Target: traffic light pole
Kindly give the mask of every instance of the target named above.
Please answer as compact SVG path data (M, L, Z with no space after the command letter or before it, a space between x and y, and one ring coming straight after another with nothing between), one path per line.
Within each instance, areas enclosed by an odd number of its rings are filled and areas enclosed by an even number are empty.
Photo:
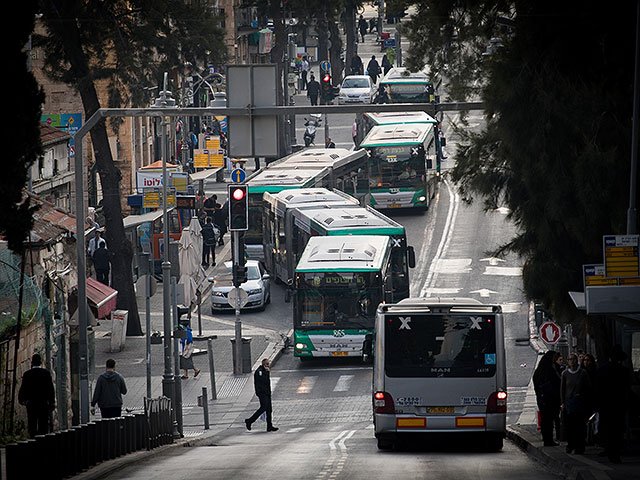
M237 302L235 308L235 343L234 347L235 351L234 375L239 375L243 373L242 364L242 326L240 316L241 307L239 302ZM231 231L232 241L232 248L233 256L232 260L233 266L233 271L236 271L236 266L240 264L240 231ZM233 285L238 289L240 285Z

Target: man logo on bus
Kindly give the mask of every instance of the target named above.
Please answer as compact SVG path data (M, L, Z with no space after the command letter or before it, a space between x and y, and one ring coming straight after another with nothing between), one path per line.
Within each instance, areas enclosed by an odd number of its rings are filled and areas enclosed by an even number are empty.
M401 324L399 328L400 330L404 329L411 330L409 323L411 321L411 317L399 317L399 319L401 322Z
M482 328L480 324L481 321L482 323L482 317L470 317L470 319L472 322L470 329L476 329L481 330Z

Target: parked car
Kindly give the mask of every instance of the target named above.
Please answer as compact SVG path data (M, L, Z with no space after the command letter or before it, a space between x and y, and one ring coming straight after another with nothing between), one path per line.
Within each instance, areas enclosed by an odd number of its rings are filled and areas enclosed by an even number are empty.
M357 103L372 103L375 92L375 86L368 75L350 75L345 77L340 87L338 98L338 104Z
M270 276L259 261L251 260L246 260L247 274L247 281L240 285L240 288L246 292L248 296L248 300L242 309L253 309L264 310L266 305L270 303ZM232 262L229 261L224 263L227 270L208 279L213 282L211 293L211 302L212 312L235 309L228 303L228 294L233 288Z

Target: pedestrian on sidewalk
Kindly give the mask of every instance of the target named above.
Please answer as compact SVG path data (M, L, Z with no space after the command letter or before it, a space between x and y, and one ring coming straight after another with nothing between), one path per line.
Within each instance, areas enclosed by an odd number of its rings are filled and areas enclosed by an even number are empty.
M586 422L592 395L591 386L588 374L585 370L581 368L578 362L578 356L575 354L570 354L568 358L568 366L563 372L561 378L561 405L566 431L567 441L566 452L569 453L583 454L585 449L586 433Z
M228 202L225 202L225 206L217 204L214 212L213 221L214 226L218 229L218 246L224 245L223 237L227 232L228 206Z
M211 259L211 267L216 265L215 251L216 241L216 235L211 217L206 217L205 224L202 228L201 232L203 240L202 253L202 268L208 269L210 264L209 260Z
M360 56L355 52L351 60L350 71L351 69L351 75L363 75L364 73L364 67L363 62Z
M358 26L361 35L362 41L363 43L365 39L365 34L367 33L368 27L367 21L364 19L363 15L360 15Z
M378 78L382 71L379 64L376 59L375 55L372 55L371 59L367 66L367 73L371 79L373 84L376 84Z
M615 345L607 363L598 370L599 414L599 430L600 436L603 441L604 453L612 463L621 463L621 456L623 452L624 440L625 420L630 398L630 371L624 364L627 356L619 345Z
M188 372L190 369L194 371L194 378L198 376L201 371L194 366L193 357L193 338L191 326L186 326L186 336L180 340L180 367L183 371L182 379L189 379Z
M106 370L98 377L91 402L91 414L95 415L95 404L99 406L102 418L115 418L121 416L123 401L121 396L127 394L127 389L125 381L121 374L115 371L115 367L116 363L114 359L108 359L106 362Z
M354 120L353 124L352 125L352 137L354 145L354 148L358 148L358 127L357 120Z
M320 90L320 85L318 81L316 81L314 75L310 73L310 80L307 85L307 95L309 98L312 106L318 105L318 98Z
M266 413L267 428L267 432L273 432L278 430L278 428L273 426L272 421L272 403L271 396L270 373L270 359L264 358L254 374L254 382L255 392L260 402L260 406L250 418L244 420L247 430L251 430L251 425L259 418L262 413Z
M204 201L203 208L204 211L206 216L209 217L213 218L213 215L215 210L215 206L217 203L217 195L213 194L211 196Z
M29 437L33 438L37 435L45 435L51 431L50 413L55 409L55 393L51 373L42 366L42 360L40 354L37 353L32 356L31 363L31 368L23 374L21 385L18 394L18 400L20 404L26 406L27 412Z
M301 66L302 88L302 90L306 90L308 81L307 79L308 73L310 69L310 65L307 59L306 55L302 57Z
M94 252L93 257L93 261L94 267L96 271L96 279L105 285L109 286L110 261L111 257L111 253L107 250L105 241L101 239L98 249Z
M373 17L369 19L369 33L373 33L377 28L377 19L374 17Z
M387 75L387 74L392 67L392 65L388 58L387 53L384 53L382 60L382 63L383 75Z
M554 441L553 430L560 412L560 394L561 378L559 373L554 366L555 361L560 354L555 351L551 350L546 352L540 361L533 375L533 381L539 413L541 417L540 424L544 446L558 446L559 444Z

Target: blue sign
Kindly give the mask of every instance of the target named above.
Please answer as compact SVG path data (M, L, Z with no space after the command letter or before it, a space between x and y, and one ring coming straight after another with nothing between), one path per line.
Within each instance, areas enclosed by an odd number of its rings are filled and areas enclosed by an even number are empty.
M232 182L237 183L242 183L244 182L246 178L246 171L240 168L237 168L231 171L231 178Z

